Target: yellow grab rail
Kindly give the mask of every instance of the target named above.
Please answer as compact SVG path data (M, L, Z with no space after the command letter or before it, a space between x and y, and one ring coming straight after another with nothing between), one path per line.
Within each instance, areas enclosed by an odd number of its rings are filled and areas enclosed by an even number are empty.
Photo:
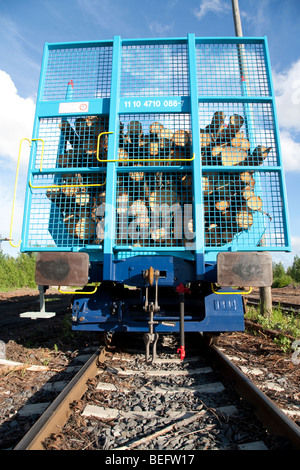
M87 184L71 184L51 185L42 185L36 186L38 185L32 185L31 181L29 179L29 186L33 189L42 189L47 188L45 189L52 188L62 188L81 187L95 187L104 186L106 183L106 178L105 181L102 183L97 183L91 184L93 183Z
M249 291L244 292L240 291L234 292L219 292L214 289L214 285L215 284L211 283L211 288L213 293L220 295L246 295L251 293L252 291L252 287L250 287Z
M95 288L93 291L65 291L61 290L61 286L58 287L59 292L63 294L82 294L80 295L87 294L94 294L97 290L100 283L96 283Z
M20 142L19 149L17 164L16 174L15 181L14 191L12 208L11 221L10 227L9 242L12 247L16 248L20 246L22 240L20 239L18 244L16 245L11 242L12 237L13 223L14 216L15 204L17 188L18 177L19 173L20 161L22 145L25 140L29 142L29 146L31 147L32 140L33 141L41 141L42 143L42 155L43 157L44 149L44 143L43 139L34 139L22 138Z
M100 139L102 135L113 134L113 132L103 132L98 135L97 142L97 151L96 155L98 161L103 163L112 162L168 162L172 161L173 162L178 161L182 162L187 161L193 161L195 158L195 153L192 154L194 155L190 158L141 158L143 159L137 158L132 158L125 159L127 158L115 159L100 159L99 157Z
M45 143L44 145L44 140L40 138L36 139L32 139L32 141L41 141L42 143L41 161L40 162L40 171L42 171L42 166L44 154L44 149Z
M114 132L110 132L104 131L106 132L103 132L98 135L97 142L97 149L96 154L97 160L101 162L113 161L115 160L102 160L97 157L99 157L100 143L100 139L102 135L114 134L112 133Z
M61 188L82 187L97 187L104 186L106 183L106 178L104 182L104 183L84 184L73 184L53 185L34 185L32 184L30 178L29 181L29 186L33 189L42 189L47 188L45 189L54 188ZM44 140L42 139L32 139L32 141L42 141L42 149L40 165L39 171L42 172L43 161L44 153Z

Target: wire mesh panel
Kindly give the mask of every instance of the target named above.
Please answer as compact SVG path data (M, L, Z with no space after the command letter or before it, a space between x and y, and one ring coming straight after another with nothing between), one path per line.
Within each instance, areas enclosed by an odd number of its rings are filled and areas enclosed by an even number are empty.
M179 95L186 96L190 95L189 82L188 49L186 43L165 44L161 43L157 44L152 42L148 44L137 44L123 45L122 53L121 92L121 96L152 96Z
M156 250L162 248L169 250L185 247L187 243L195 238L192 225L193 200L192 173L193 149L190 112L175 112L180 106L180 100L172 101L171 96L189 96L190 86L187 43L165 44L161 43L122 46L121 97L144 97L144 101L125 101L129 113L119 113L118 178L116 200L116 220L115 245L118 250L116 257L128 257L128 253L120 251L128 246L133 247L132 257L140 249ZM173 107L172 112L155 113L157 107ZM142 107L142 112L138 113L134 112L134 107ZM148 100L151 96L162 97L162 99ZM182 172L183 167L188 170ZM156 168L154 172L149 169Z
M49 56L46 68L45 82L43 90L43 100L47 101L54 100L64 100L66 97L66 85L72 83L72 99L106 98L110 96L112 59L112 46L74 46L70 45L70 47L54 47L49 49Z
M63 248L82 247L89 243L99 245L103 239L101 232L99 221L102 205L105 201L106 185L105 172L89 175L82 173L35 175L31 182L32 195L30 216L28 224L28 246L39 248L49 248L54 247Z
M203 208L205 232L204 236L205 252L230 249L249 250L286 248L289 244L286 229L287 222L284 204L284 193L281 171L277 171L281 164L280 151L272 91L265 44L260 41L235 40L213 41L199 39L196 43L197 67L198 111L201 148Z
M191 121L190 114L185 113L161 114L157 114L153 113L149 114L120 114L120 136L118 152L119 166L135 166L139 165L152 166L164 166L190 164L192 160L192 144Z
M203 165L235 166L237 165L248 166L277 166L279 162L278 146L275 133L275 125L272 107L270 103L235 103L237 102L223 103L214 102L212 103L199 103L200 138L202 146L202 161Z
M198 88L199 95L209 96L241 96L245 94L242 78L247 79L247 94L251 96L270 96L270 91L269 82L266 65L264 43L241 43L226 41L200 41L196 42L197 60Z
M265 171L257 172L242 171L232 172L221 172L203 173L204 212L205 226L205 242L207 247L219 248L226 245L235 246L239 249L246 249L250 246L268 246L283 247L285 242L285 225L282 210L282 192L280 186L280 178L278 172L269 172Z
M146 171L142 173L137 171L127 173L123 172L119 172L117 184L116 207L117 216L116 237L116 245L130 245L137 248L142 247L183 247L188 242L194 239L195 235L193 231L192 216L193 211L192 184L191 172L158 172Z
M99 138L100 133L108 131L108 116L74 116L67 118L62 118L58 117L52 118L42 118L39 123L39 139L44 140L44 149L38 142L35 158L34 169L65 168L87 167L96 168L101 167L98 157L104 159L107 157L107 135Z

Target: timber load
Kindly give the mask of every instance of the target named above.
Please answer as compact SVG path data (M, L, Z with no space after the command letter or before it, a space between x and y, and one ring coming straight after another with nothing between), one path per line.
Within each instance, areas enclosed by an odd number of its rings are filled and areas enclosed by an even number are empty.
M120 172L117 185L123 185L124 190L118 192L116 204L117 217L121 217L125 211L129 222L129 233L135 233L130 224L132 220L139 224L140 234L138 242L141 247L145 236L153 243L159 243L169 247L175 227L168 231L161 229L151 230L151 214L158 205L186 204L182 194L177 188L192 185L192 171L187 171L173 175L167 168L173 165L192 167L192 136L190 131L185 129L170 130L161 122L152 122L145 131L140 121L130 121L126 127L120 124L119 146L115 160L118 166L124 168L124 173ZM226 117L222 111L218 111L213 114L211 121L204 129L200 129L201 156L195 154L194 159L201 158L202 168L202 190L204 213L205 240L208 246L220 246L231 241L240 232L251 229L254 222L254 214L258 211L263 212L263 202L261 194L256 189L256 182L253 167L262 165L271 150L259 144L252 152L250 143L243 132L244 118L236 114L232 115L226 123ZM68 121L62 121L60 126L64 139L67 143L57 159L57 166L66 169L66 174L62 174L61 185L47 190L47 196L61 212L64 224L69 235L89 243L100 243L104 237L104 226L101 221L104 212L101 208L105 203L105 184L85 184L88 177L83 178L80 172L69 174L67 169L74 168L98 167L102 169L102 182L105 181L105 168L107 163L108 135L98 136L107 130L106 124L96 116L77 119L72 127ZM152 172L142 170L146 166L164 167ZM122 243L123 234L117 233L117 243ZM89 176L89 182L96 183L97 176ZM224 167L224 171L214 171L212 167ZM244 167L234 171L230 170L234 166ZM192 219L188 222L192 232L193 225Z

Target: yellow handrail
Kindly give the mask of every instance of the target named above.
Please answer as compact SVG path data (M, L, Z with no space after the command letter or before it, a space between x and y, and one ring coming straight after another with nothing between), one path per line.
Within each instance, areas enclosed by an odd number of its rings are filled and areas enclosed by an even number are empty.
M113 132L109 132L105 131L106 132L103 132L98 135L97 142L97 149L96 156L98 161L103 162L107 162L108 160L100 160L98 157L99 157L100 141L101 136L104 135L113 134ZM113 161L115 160L110 160L108 161Z
M95 288L93 291L65 291L61 290L61 286L58 287L59 292L63 294L94 294L97 290L100 283L96 283Z
M98 161L103 163L112 162L166 162L171 161L173 162L178 161L182 162L187 161L193 161L195 158L195 153L193 153L193 157L189 158L147 158L139 159L141 158L136 158L130 159L132 158L125 159L127 158L117 159L100 159L99 156L100 139L102 135L111 134L113 134L113 132L103 132L98 135L97 142L97 152L96 156Z
M29 179L29 186L33 189L42 189L47 188L45 189L52 188L62 188L81 187L95 187L104 186L106 183L106 178L105 181L103 183L87 184L71 184L53 185L39 185L41 186L32 185L31 181Z
M42 171L42 166L44 154L44 148L45 144L43 139L39 138L35 138L37 139L32 139L32 141L41 141L42 143L41 161L40 162L40 171Z
M219 292L214 289L214 285L215 284L211 283L211 288L213 293L220 295L246 295L251 293L252 291L252 287L250 287L249 291L244 292L240 291L234 292Z
M44 140L39 138L31 139L31 140L27 138L22 138L20 142L19 149L17 164L15 183L13 201L12 209L11 222L10 227L9 242L12 247L16 248L20 246L22 240L20 239L18 244L16 245L11 242L12 237L13 221L14 215L15 205L17 186L19 171L20 164L21 150L23 142L23 141L27 140L29 142L29 146L31 147L32 141L41 141L42 143L42 148L41 163L42 165L42 160L44 152ZM40 166L40 170L41 172L41 164Z
M44 155L44 140L40 138L38 139L31 139L37 141L41 141L42 143L42 151L41 155L40 166L39 171L42 172L42 168Z
M45 189L54 188L61 188L82 187L97 187L104 186L106 183L106 178L104 182L105 183L91 184L75 184L55 185L41 185L37 186L32 184L30 179L29 182L29 186L33 189L42 189L47 188ZM32 141L42 141L42 149L40 165L39 171L42 172L43 161L44 153L44 140L42 139L32 139ZM31 141L30 144L31 146Z
M17 164L16 174L15 181L14 191L12 209L11 220L9 238L9 242L12 247L16 248L20 246L22 240L20 239L18 244L16 245L11 242L12 237L13 223L16 196L17 188L18 177L19 171L20 162L21 150L23 142L23 141L27 140L29 142L29 146L31 146L31 140L27 138L23 138L20 142L19 149Z

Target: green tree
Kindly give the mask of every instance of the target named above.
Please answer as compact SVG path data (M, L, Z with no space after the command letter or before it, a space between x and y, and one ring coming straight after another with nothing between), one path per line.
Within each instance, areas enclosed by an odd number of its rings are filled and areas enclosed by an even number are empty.
M281 277L286 274L284 267L282 262L278 262L280 263L273 263L273 278L277 278Z
M278 262L280 263L273 263L273 282L272 287L284 287L289 284L293 283L293 278L288 274L287 274L283 265L282 262Z
M292 266L287 269L287 274L292 277L292 279L296 282L300 282L300 257L296 255L294 258L294 260Z
M6 291L13 290L17 288L29 287L36 288L35 277L35 265L36 257L35 253L28 254L24 253L18 254L17 258L8 255L3 253L3 251L0 251L0 291Z

